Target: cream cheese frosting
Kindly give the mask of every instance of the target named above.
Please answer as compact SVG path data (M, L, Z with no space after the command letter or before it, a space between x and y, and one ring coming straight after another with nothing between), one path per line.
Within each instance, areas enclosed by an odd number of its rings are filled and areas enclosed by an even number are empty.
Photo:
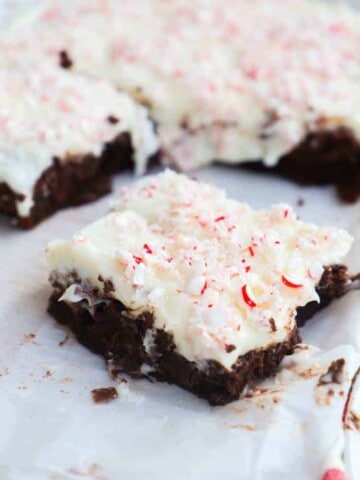
M82 293L95 288L100 299L113 298L121 301L134 317L148 310L154 315L154 328L163 329L172 334L178 352L191 361L216 360L227 368L231 367L239 356L255 349L261 349L286 340L295 326L296 308L318 299L316 288L325 266L341 262L351 247L352 239L345 231L335 228L323 228L299 221L290 206L278 205L269 210L253 210L247 205L227 198L223 191L168 170L156 176L149 176L122 190L120 201L112 212L79 232L68 241L56 240L47 245L47 257L52 276L66 290L61 300L77 303L87 297ZM104 280L111 280L114 289L110 294L104 292ZM82 288L73 280L73 271L81 278Z
M250 3L246 0L196 0L192 2L185 0L53 0L9 32L7 41L15 48L19 45L25 55L31 55L40 48L40 53L57 63L59 50L68 49L74 61L74 70L104 76L140 100L147 102L156 121L163 150L168 161L188 170L216 159L229 163L261 159L269 166L275 165L280 157L294 149L309 132L348 127L360 141L360 15L348 7L331 2L316 2L305 0L254 0Z
M138 174L144 172L148 157L158 149L158 143L153 126L145 108L137 103L125 93L119 92L106 80L81 76L56 67L49 63L19 58L11 52L0 58L0 183L7 183L15 193L23 195L23 200L17 200L17 208L20 216L28 216L33 204L33 191L37 181L45 170L52 165L55 156L62 162L71 161L81 161L81 157L88 154L100 155L106 143L114 140L120 133L129 132L134 152L134 160ZM108 117L116 117L117 123L110 122Z

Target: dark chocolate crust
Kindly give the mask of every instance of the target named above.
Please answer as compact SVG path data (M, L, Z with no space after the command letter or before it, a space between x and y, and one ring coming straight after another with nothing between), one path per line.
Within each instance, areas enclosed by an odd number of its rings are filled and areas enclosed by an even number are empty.
M298 308L296 318L298 326L303 326L307 320L309 320L317 312L330 304L333 300L342 296L348 291L348 288L352 281L352 277L349 275L347 267L343 265L333 265L324 267L324 272L316 289L320 299L320 303L314 301L309 303L303 307Z
M286 177L304 185L310 184L323 185L335 185L340 199L346 202L355 202L360 196L360 144L349 129L339 128L335 130L326 130L308 134L301 144L288 154L282 157L276 166L269 168L265 166L260 162L250 162L246 164L246 168L272 173Z
M115 173L133 167L133 152L130 137L127 133L122 133L113 141L105 145L99 158L91 154L80 157L67 158L65 162L55 157L51 166L45 170L35 185L33 198L34 204L28 217L21 217L17 215L16 201L21 200L23 195L16 194L6 183L0 183L0 213L17 219L18 225L24 229L32 228L41 221L58 210L69 206L73 206L93 201L109 192L111 188L110 183L111 176Z
M103 356L111 366L113 372L125 372L136 378L145 377L178 385L183 388L206 400L212 405L224 405L239 398L244 389L259 379L275 374L278 366L284 356L291 353L299 340L297 328L290 332L287 341L273 345L263 350L255 350L239 357L230 371L214 360L202 362L200 369L198 364L188 360L177 352L171 335L165 331L153 328L153 318L151 313L145 313L135 318L118 300L107 300L90 308L85 301L71 305L58 301L62 292L55 291L50 300L49 313L59 322L70 327L80 342L94 352ZM148 329L153 329L153 345L149 352L144 349L144 339ZM141 369L144 364L149 367L147 374Z

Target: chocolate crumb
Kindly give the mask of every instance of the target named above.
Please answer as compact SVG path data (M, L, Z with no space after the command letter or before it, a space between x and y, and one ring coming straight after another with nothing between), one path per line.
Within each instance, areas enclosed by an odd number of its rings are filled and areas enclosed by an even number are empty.
M69 337L69 336L67 333L64 338L59 342L59 346L61 347L68 341Z
M99 282L102 282L104 285L103 289L105 298L106 297L109 296L111 293L115 291L115 288L113 282L110 280L109 279L105 280L104 279L100 274L98 277Z
M360 373L360 367L359 367L352 378L351 383L344 406L343 410L342 417L343 428L349 430L355 430L360 431L360 416L355 414L351 409L351 404L354 392L354 387L356 382L359 377Z
M32 333L28 333L24 335L22 342L28 342L38 346L40 345L37 341L33 340L36 338L36 334Z
M236 349L236 346L232 344L228 345L226 345L225 349L227 353L230 353Z
M247 424L233 424L235 425L230 425L230 428L233 429L242 429L246 430L250 432L252 432L256 431L256 430L255 426Z
M340 359L334 360L330 365L327 372L325 374L321 375L318 382L318 386L330 384L334 383L339 384L341 384L343 380L343 371L345 363L345 359L341 358Z
M302 207L305 203L304 199L302 198L298 198L296 204L298 207Z
M101 388L93 389L91 392L92 398L94 402L95 403L99 404L100 403L107 403L116 399L118 396L117 390L113 387L104 387L106 388Z
M272 332L276 332L277 330L276 324L274 319L272 317L269 321L271 328Z
M107 118L107 121L111 124L115 124L119 123L119 118L117 118L117 117L113 115L109 115Z
M348 421L346 427L348 430L352 430L360 432L360 417L357 415L352 411L350 411L348 415Z
M73 62L68 53L66 50L61 50L59 53L60 60L59 61L61 67L65 69L69 69L73 66Z
M33 333L27 333L29 334L25 334L24 339L26 341L30 341L36 337L37 336Z

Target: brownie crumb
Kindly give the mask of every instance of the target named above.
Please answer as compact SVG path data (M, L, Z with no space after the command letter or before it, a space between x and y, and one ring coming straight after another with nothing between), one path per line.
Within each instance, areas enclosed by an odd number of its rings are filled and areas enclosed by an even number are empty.
M119 123L119 118L117 118L117 117L113 115L109 115L107 118L107 121L111 124L115 124Z
M360 432L360 418L357 414L352 411L350 411L348 417L348 421L346 425L346 429Z
M59 53L59 62L61 67L65 69L69 69L73 66L73 62L68 53L66 50L61 50Z
M236 349L236 346L232 344L228 345L227 344L225 348L227 353L230 353Z
M64 338L59 342L59 346L61 347L65 345L65 344L68 340L69 339L69 335L67 333Z
M349 430L355 430L360 431L360 417L351 410L351 402L353 397L354 391L354 387L360 374L360 367L359 367L352 378L350 388L347 395L343 410L342 417L343 428Z
M33 333L28 333L27 335L26 333L24 337L25 341L30 341L32 340L37 336Z
M276 324L274 319L272 317L269 321L271 328L272 332L276 332L277 330Z
M95 404L103 403L107 403L116 399L118 396L117 390L113 387L104 387L106 388L101 388L93 389L91 392L92 398Z
M298 198L296 204L299 208L300 207L304 206L305 202L306 201L302 198Z
M345 359L341 358L340 359L334 360L330 365L327 372L320 377L318 382L318 386L336 383L337 384L341 384L343 380L343 371L345 363Z

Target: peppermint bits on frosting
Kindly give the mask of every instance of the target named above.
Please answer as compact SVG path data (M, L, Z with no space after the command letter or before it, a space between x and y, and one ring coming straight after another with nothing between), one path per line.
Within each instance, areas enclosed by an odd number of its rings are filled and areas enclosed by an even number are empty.
M318 299L316 288L325 266L340 263L349 250L352 240L347 233L338 229L322 228L299 221L290 206L280 205L264 210L252 210L249 205L228 199L223 191L207 184L194 181L183 175L168 170L156 176L145 177L123 192L113 212L83 230L73 240L55 248L56 266L73 258L75 263L67 266L70 271L74 270L101 290L104 286L97 281L98 276L111 280L114 287L112 295L137 314L149 311L153 313L155 328L163 328L173 336L177 351L192 361L214 359L229 369L239 356L253 350L286 341L295 327L296 308ZM78 238L86 238L86 243L79 242ZM234 226L229 233L228 226Z

